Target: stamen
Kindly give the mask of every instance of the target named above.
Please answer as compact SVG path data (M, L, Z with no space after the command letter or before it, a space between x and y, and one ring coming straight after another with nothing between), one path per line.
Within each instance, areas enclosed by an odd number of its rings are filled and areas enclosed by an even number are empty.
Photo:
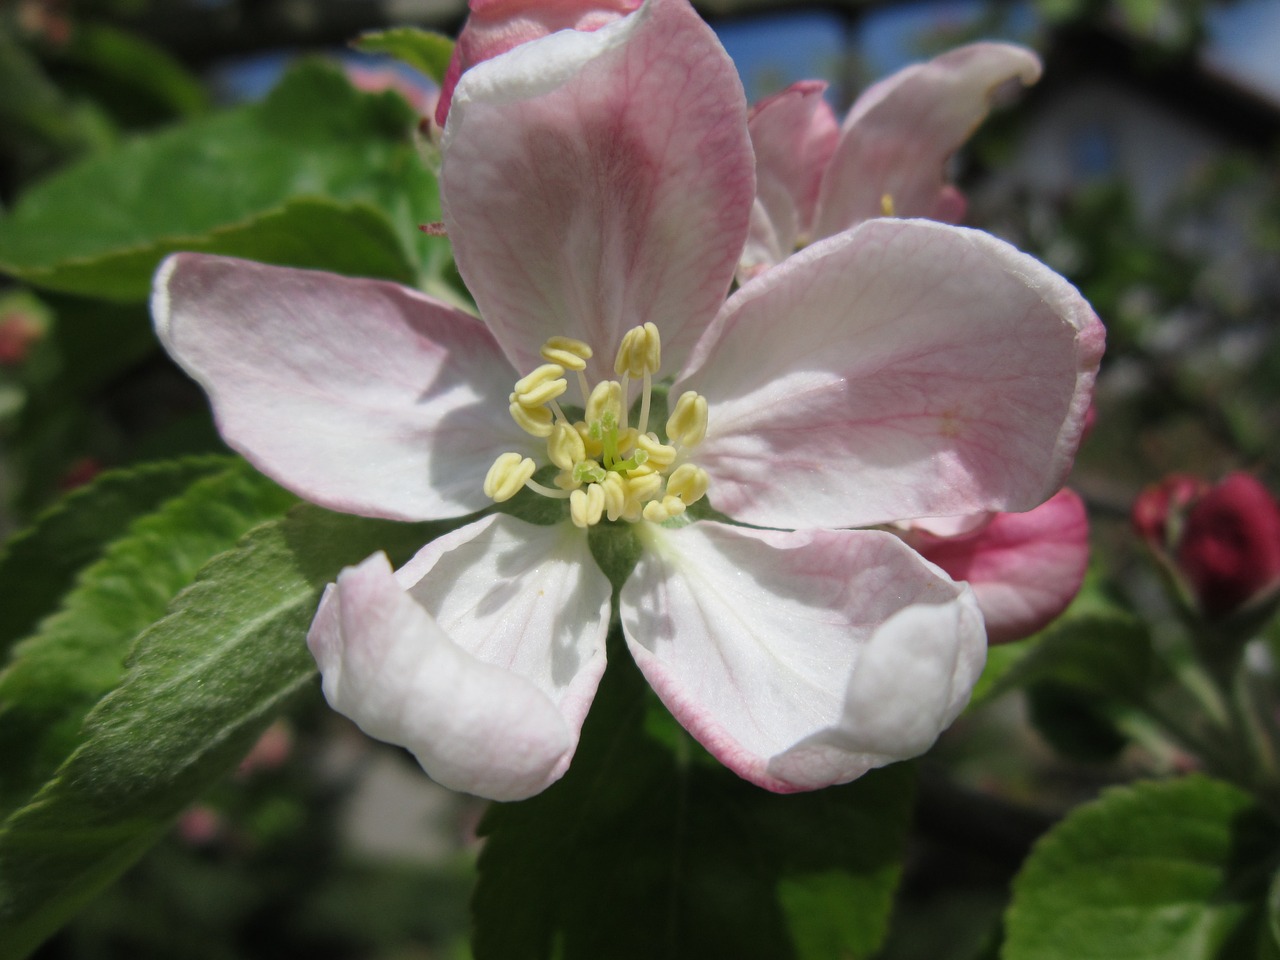
M529 481L536 469L534 461L515 452L508 452L499 456L489 470L484 481L483 492L496 502L504 502L512 497Z
M586 460L586 449L582 438L575 428L567 422L563 422L555 424L547 443L548 456L552 463L563 470L573 470L576 463Z
M708 419L708 407L706 399L693 391L687 391L680 396L666 424L666 433L670 442L686 447L692 448L701 442L705 437Z
M615 372L620 376L626 375L632 378L639 378L645 374L655 374L660 366L661 352L659 331L654 323L649 322L641 326L634 327L624 335L615 359Z
M546 438L550 436L553 428L553 415L550 409L544 406L530 408L520 403L514 393L510 397L509 412L519 427L531 435L540 438Z
M676 447L661 443L653 434L642 434L637 437L636 446L647 454L647 462L659 470L672 465L677 455Z
M544 364L525 377L516 382L513 389L517 402L526 407L538 407L558 397L567 390L567 382L562 377L564 370L559 364Z
M626 506L627 498L627 481L618 473L610 471L599 484L603 492L606 515L610 521L616 521L622 514Z
M676 497L686 506L696 502L705 496L710 481L705 470L691 463L685 463L676 468L668 478L666 490L668 495Z
M646 369L643 376L643 388L641 406L638 425L638 431L643 434L648 432L648 424L651 407L652 379L651 373Z
M673 517L684 513L686 506L677 496L667 496L659 500L652 500L644 506L642 513L644 519L657 523L661 523Z
M593 356L593 351L590 346L582 341L567 337L557 336L547 339L539 354L550 363L561 365L565 370L581 371L585 370L587 360Z
M584 372L593 350L581 341L565 337L548 338L540 352L545 363L515 383L509 401L512 418L527 433L546 440L547 459L558 469L549 486L531 479L537 468L533 459L511 452L499 456L485 477L484 492L497 502L511 499L523 486L545 497L568 500L572 522L583 529L603 520L666 522L706 495L709 481L705 470L685 460L685 450L699 445L709 428L707 399L690 390L679 397L667 421L665 441L648 430L652 407L653 379L661 364L661 344L657 326L648 322L625 333L615 359L616 380L601 381L592 388ZM584 418L571 423L557 400L568 389L566 370L575 371L584 404ZM639 410L639 430L628 426L631 380L640 379L644 387Z
M571 520L578 527L585 528L599 523L604 511L605 503L605 495L604 491L599 483L591 483L585 490L579 489L572 492L569 499Z
M606 414L611 414L615 425L619 421L621 410L621 385L616 381L600 381L591 392L586 403L585 418L589 424L603 420Z
M557 489L551 488L531 479L525 481L524 486L544 496L555 499L568 499L571 495L572 489Z
M891 194L885 192L880 199L881 212L883 217L891 217L895 216L895 206L893 198Z

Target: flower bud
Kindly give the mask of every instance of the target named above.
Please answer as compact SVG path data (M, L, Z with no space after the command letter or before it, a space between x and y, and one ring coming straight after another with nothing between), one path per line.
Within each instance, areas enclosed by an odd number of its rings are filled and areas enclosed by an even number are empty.
M1229 475L1198 498L1187 511L1174 555L1177 568L1186 581L1204 614L1213 620L1230 616L1252 601L1260 600L1280 587L1280 506L1263 485L1250 474L1235 473Z
M1181 531L1185 512L1190 505L1209 491L1210 485L1205 479L1185 474L1171 474L1159 482L1148 486L1138 495L1131 512L1131 521L1136 531L1157 555L1162 555L1175 546Z

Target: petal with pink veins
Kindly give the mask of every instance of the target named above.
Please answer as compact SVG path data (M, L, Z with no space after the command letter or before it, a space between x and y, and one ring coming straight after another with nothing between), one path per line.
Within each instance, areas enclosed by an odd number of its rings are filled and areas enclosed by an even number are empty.
M444 217L458 266L483 315L514 365L524 373L541 363L537 351L548 337L560 335L582 339L597 352L587 372L595 379L608 372L624 331L652 321L661 329L665 370L677 369L724 299L744 243L755 187L744 96L736 70L713 33L684 0L651 0L636 13L591 33L566 31L529 43L466 71L455 92L443 145L442 189Z
M807 790L852 780L870 769L923 753L961 711L986 658L981 616L968 587L954 583L893 535L879 531L762 531L705 521L678 530L646 527L647 547L619 597L622 623L628 644L642 672L678 721L718 759L741 776L776 793Z
M523 43L566 29L593 31L638 8L640 0L482 0L469 0L470 13L458 37L445 75L434 117L442 127L446 122L453 91L462 73L479 63L505 52Z
M580 728L605 666L604 640L609 618L610 585L590 556L584 534L568 524L543 528L507 516L491 515L432 542L394 575L382 553L344 571L327 591L308 635L308 644L320 668L326 700L373 737L409 748L432 778L450 788L502 801L535 795L563 775L576 749Z
M406 520L449 518L481 509L489 503L482 490L485 474L499 452L534 450L533 441L509 419L507 397L515 375L492 336L477 319L443 303L396 284L265 265L230 258L186 253L167 258L157 273L151 305L158 334L167 351L208 392L222 438L261 471L313 503L347 513Z
M820 237L830 236L863 220L883 216L882 197L891 198L894 216L955 220L964 214L963 198L944 182L946 162L986 117L992 97L1002 87L1010 83L1032 84L1040 77L1041 67L1037 55L1022 47L997 43L978 43L954 49L930 61L905 68L867 89L857 100L845 120L821 190L815 234Z
M746 247L743 254L740 275L744 280L777 263L794 251L802 237L811 230L821 181L835 146L838 132L836 117L823 97L827 84L820 81L802 81L754 106L747 124L756 158L757 196Z
M907 542L957 580L967 581L973 588L986 622L989 643L1003 643L1022 639L1042 629L1064 611L1080 590L1088 563L1088 521L1083 501L1072 490L1064 489L1040 506L1025 513L998 513L977 530L954 536L939 536L919 530L906 534Z
M710 406L706 439L692 456L709 474L711 505L740 522L782 528L862 526L915 518L1033 508L1061 486L1074 457L1104 342L1103 327L1075 288L1039 262L988 234L928 221L875 220L810 246L743 287L729 301L671 392L697 390Z

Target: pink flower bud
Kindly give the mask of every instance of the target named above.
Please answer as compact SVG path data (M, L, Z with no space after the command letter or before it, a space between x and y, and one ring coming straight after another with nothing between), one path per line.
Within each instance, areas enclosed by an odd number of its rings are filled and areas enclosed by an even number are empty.
M507 51L523 43L567 29L591 32L640 8L641 0L470 0L470 14L457 40L436 108L435 120L444 126L454 90L463 72L477 64Z
M1175 555L1176 563L1206 615L1215 619L1229 616L1251 601L1280 587L1280 506L1258 479L1246 473L1233 473L1198 498L1187 512Z
M1163 555L1172 547L1181 530L1184 514L1189 506L1209 491L1210 485L1205 479L1185 474L1172 474L1155 484L1150 485L1141 492L1132 508L1131 519L1135 529L1153 551Z

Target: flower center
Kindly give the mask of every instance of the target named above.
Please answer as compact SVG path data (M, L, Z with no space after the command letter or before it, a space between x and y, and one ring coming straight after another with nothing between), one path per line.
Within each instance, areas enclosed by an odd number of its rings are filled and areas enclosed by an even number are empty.
M551 488L531 479L540 465L516 452L499 455L485 478L484 493L498 503L510 499L524 486L546 497L569 500L571 521L583 528L608 520L663 522L680 514L705 495L708 484L707 472L689 461L688 454L703 440L707 427L707 402L693 390L680 395L665 424L665 440L649 429L653 380L660 366L661 350L658 328L651 322L625 333L613 364L618 379L590 384L585 374L586 362L594 353L588 344L566 337L549 338L540 351L545 363L516 382L509 398L511 416L524 431L547 442L547 459L559 469ZM557 400L569 389L565 371L574 371L583 402L583 419L571 421ZM632 381L641 381L640 409L635 427L628 425Z

